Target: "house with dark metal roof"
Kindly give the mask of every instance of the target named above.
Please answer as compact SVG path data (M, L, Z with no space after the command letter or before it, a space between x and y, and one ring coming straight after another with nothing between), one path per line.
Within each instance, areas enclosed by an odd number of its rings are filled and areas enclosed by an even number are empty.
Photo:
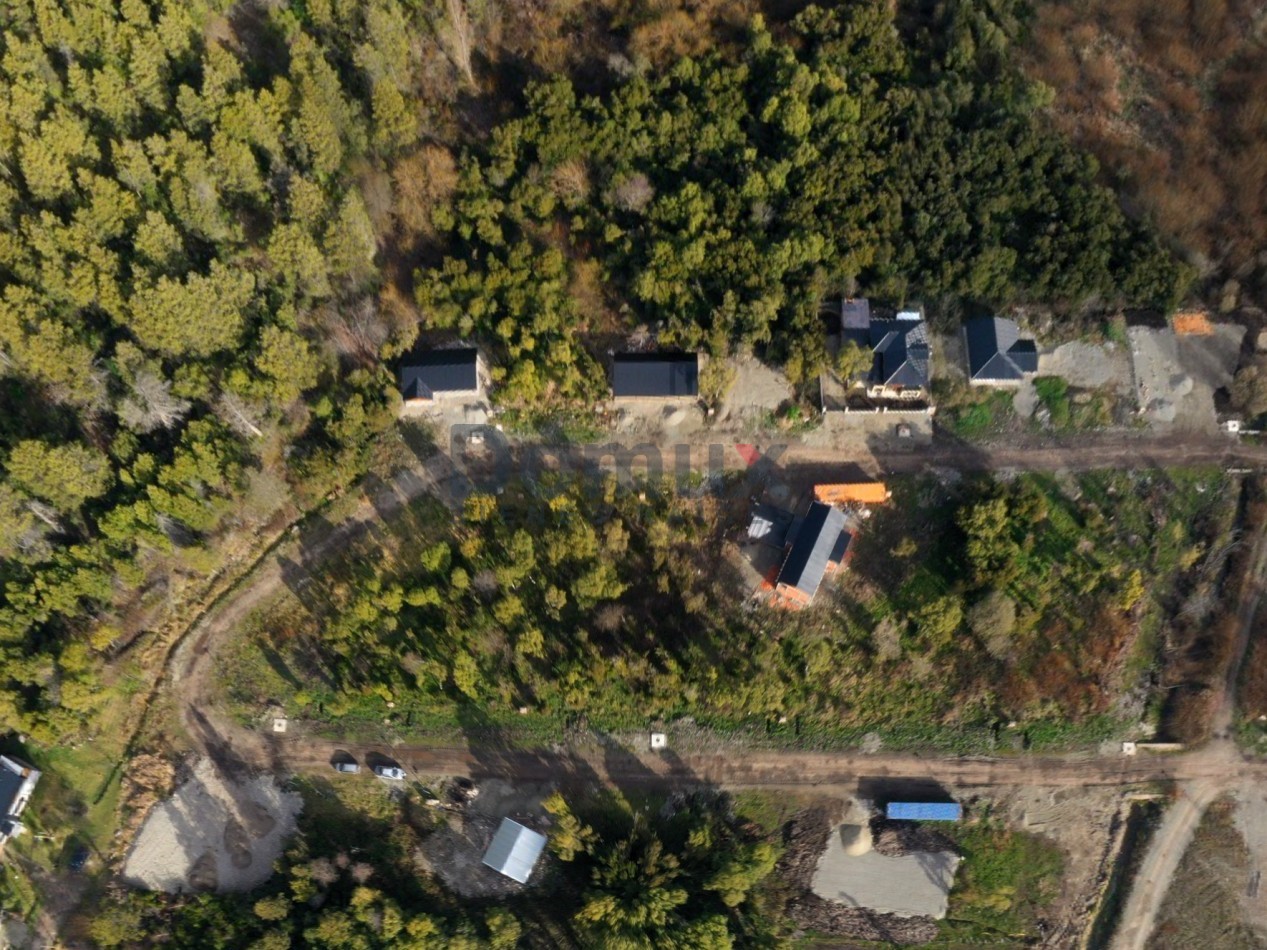
M410 355L402 363L399 374L402 399L407 407L431 406L439 400L458 397L471 397L480 395L481 360L475 348L464 347L460 348L423 350Z
M482 859L483 864L522 884L527 882L547 842L546 836L525 827L509 818L504 818Z
M931 351L927 328L920 311L901 311L895 319L871 318L869 303L865 308L849 307L850 301L845 301L842 311L842 344L852 343L872 353L873 358L871 368L860 381L865 387L868 397L877 399L924 400L928 397Z
M695 398L699 395L699 359L697 353L618 353L613 358L612 389L614 398L660 399Z
M23 832L24 827L19 819L26 806L41 775L40 771L12 756L0 755L0 816L0 845Z
M996 317L981 317L968 320L964 326L964 337L969 383L976 385L1016 385L1038 372L1038 352L1034 339L1022 339L1016 322Z
M783 604L793 607L802 607L811 603L825 576L839 568L848 556L853 536L845 529L846 519L844 511L817 501L812 503L791 544L775 581L775 591Z

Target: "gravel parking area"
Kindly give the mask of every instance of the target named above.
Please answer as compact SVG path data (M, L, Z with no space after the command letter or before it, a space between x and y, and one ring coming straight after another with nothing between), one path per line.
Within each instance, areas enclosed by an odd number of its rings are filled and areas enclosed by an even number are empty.
M282 791L272 777L265 775L241 782L229 778L207 758L196 764L193 775L166 801L156 807L144 823L125 864L123 878L134 886L171 893L194 891L246 891L267 881L289 835L293 832L302 801L297 793Z

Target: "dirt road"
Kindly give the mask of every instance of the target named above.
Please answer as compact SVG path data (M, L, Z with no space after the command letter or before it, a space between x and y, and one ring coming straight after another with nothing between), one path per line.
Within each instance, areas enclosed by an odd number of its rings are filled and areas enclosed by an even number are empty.
M363 744L270 736L263 740L264 752L248 764L259 768L280 766L293 771L328 771L337 755L349 753L362 761L391 760L418 774L510 779L527 782L601 782L630 787L682 787L712 785L730 788L803 789L821 786L855 786L859 779L933 779L948 787L1029 785L1051 787L1128 786L1162 781L1205 782L1221 787L1242 780L1267 780L1267 767L1204 750L1175 754L986 757L947 757L851 752L820 753L785 750L751 750L713 754L638 751L597 742L571 744L565 749L523 750L371 743ZM236 731L224 737L236 743ZM259 749L253 741L244 748Z

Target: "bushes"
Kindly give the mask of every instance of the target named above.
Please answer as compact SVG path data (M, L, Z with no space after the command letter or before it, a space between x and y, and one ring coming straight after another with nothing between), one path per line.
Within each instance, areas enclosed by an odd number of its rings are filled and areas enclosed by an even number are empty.
M820 592L814 608L797 613L743 609L743 591L725 566L715 500L682 498L653 483L636 492L563 480L470 497L460 525L447 527L439 515L409 528L408 558L385 557L380 546L335 574L328 606L303 619L299 604L271 608L264 629L278 653L318 687L285 702L308 718L348 717L339 730L393 716L398 720L465 722L473 713L534 738L580 711L598 728L628 728L652 719L688 715L730 725L788 716L805 736L856 729L988 728L1000 721L1090 723L1108 709L1142 618L1156 621L1157 597L1183 571L1204 570L1199 560L1180 565L1172 549L1201 544L1208 514L1223 511L1228 499L1218 484L1144 484L1126 476L1086 475L1066 491L1035 475L1003 484L974 479L948 491L930 480L898 481L894 502L879 509L858 537L848 572ZM276 680L244 687L237 697L250 703L284 700Z

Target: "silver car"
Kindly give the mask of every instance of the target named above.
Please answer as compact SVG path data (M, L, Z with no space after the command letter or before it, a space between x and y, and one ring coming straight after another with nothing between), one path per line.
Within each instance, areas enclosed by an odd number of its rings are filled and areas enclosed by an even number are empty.
M405 771L402 767L381 765L374 768L375 774L383 778L394 780L403 780L405 777Z
M360 770L360 765L353 761L339 761L334 764L335 770L341 773L352 774L357 774Z

